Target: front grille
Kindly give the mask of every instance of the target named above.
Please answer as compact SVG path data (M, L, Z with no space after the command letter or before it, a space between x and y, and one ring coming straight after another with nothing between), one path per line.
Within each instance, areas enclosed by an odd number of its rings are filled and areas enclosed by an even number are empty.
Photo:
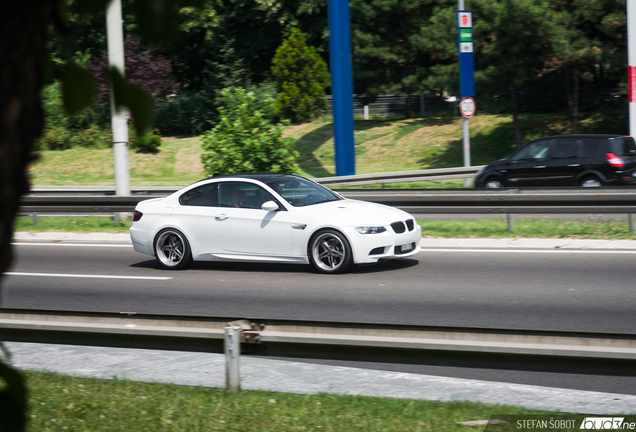
M391 226L395 233L400 234L405 232L406 230L404 223L402 221L398 221L391 224Z
M414 220L412 219L410 219L406 221L406 225L408 229L408 231L413 231L414 227Z

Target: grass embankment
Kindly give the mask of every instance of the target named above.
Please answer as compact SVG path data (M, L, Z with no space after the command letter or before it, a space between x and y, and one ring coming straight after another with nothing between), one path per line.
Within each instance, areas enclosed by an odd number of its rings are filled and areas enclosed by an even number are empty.
M449 116L402 120L355 120L356 168L358 174L463 166L461 118ZM158 152L154 154L130 152L131 185L185 185L206 177L200 160L201 144L198 137L183 138L164 138ZM31 174L35 185L114 185L112 150L71 149L63 151L42 151L40 160L32 165ZM333 133L332 121L316 121L312 123L290 126L285 133L297 139L299 173L311 177L335 176ZM514 149L512 121L510 115L479 115L470 120L472 165L483 165L506 156ZM568 115L537 115L523 114L520 121L524 140L552 134L569 133ZM582 114L579 129L581 133L626 133L625 113L621 112ZM391 187L441 187L438 181L416 184L391 185ZM461 187L462 181L446 181L443 187Z
M627 239L636 239L636 234L629 232L629 227L627 221L607 221L599 219L584 221L516 219L514 225L514 231L509 231L507 222L501 219L481 219L479 220L432 220L418 221L422 228L423 236L457 238L485 237L496 238L504 237L557 238ZM132 222L125 222L115 225L111 218L90 216L83 217L41 217L37 225L33 224L32 218L26 217L17 218L14 228L16 231L85 232L128 232Z
M445 402L321 394L317 395L300 395L259 391L244 391L238 394L229 393L222 389L183 386L115 380L104 380L72 377L49 373L26 372L30 394L28 432L63 431L124 431L128 432L185 431L259 431L266 432L303 431L384 432L431 431L465 431L471 428L457 423L466 421L487 420L493 415L552 414L548 412L509 406L493 406L468 402Z

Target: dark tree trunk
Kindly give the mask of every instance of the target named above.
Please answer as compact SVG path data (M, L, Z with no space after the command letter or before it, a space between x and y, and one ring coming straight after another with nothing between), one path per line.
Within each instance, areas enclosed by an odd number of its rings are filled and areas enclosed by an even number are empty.
M578 75L576 71L572 72L573 80L571 80L569 69L566 67L564 69L566 92L568 103L568 110L570 115L571 121L571 129L572 133L577 133L578 127L578 121L579 79Z
M517 148L522 147L522 140L520 128L518 107L516 89L512 83L509 88L510 93L511 109L512 114L513 118L513 125L515 144Z
M2 275L10 266L12 259L11 243L13 231L13 223L18 209L20 196L28 191L28 182L25 171L30 158L33 142L41 134L43 126L43 110L41 104L41 93L48 27L58 0L26 0L5 2L0 19L0 58L2 62L0 68L0 284ZM23 379L17 371L0 362L0 431L23 431L26 426L26 412L27 394Z
M411 118L412 114L412 107L410 94L407 92L405 96L405 118Z

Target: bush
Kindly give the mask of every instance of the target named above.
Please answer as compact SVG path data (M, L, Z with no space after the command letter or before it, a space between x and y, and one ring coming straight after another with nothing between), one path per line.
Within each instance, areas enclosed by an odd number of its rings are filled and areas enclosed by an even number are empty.
M154 132L150 132L140 137L138 137L131 135L132 137L129 141L129 148L135 150L140 153L155 153L158 149L161 144L161 137L156 129Z
M101 149L107 148L112 145L112 136L109 131L105 131L95 127L92 129L86 129L75 132L63 128L57 129L52 128L46 129L43 135L35 144L36 149L47 150L64 150L77 147Z
M295 172L295 160L299 155L293 148L295 139L283 137L282 132L288 122L274 124L274 100L268 96L259 101L253 93L240 88L230 88L221 91L223 106L219 108L219 122L213 129L202 136L202 145L204 152L201 157L208 176L215 173L232 174L243 172Z

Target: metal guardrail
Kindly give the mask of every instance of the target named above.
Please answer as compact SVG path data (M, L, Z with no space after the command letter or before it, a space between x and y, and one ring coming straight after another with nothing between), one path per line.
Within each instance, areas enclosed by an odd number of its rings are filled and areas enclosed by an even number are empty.
M245 353L267 356L425 364L439 364L472 367L512 367L520 369L580 371L629 375L636 375L636 335L617 333L594 333L504 329L353 323L267 319L240 319L228 317L177 316L128 313L81 312L18 309L2 308L0 312L0 337L6 341L52 343L212 352L223 353L224 328L231 325L240 327L241 350Z
M394 206L414 214L431 213L519 214L532 213L636 213L636 190L630 189L616 190L570 188L543 191L511 189L505 190L445 190L441 191L417 190L344 190L339 192L347 198L356 199ZM109 212L132 212L138 202L156 196L152 195L141 196L26 196L22 198L20 209L21 213L68 212L84 212L88 213Z
M475 166L471 167L464 167L422 170L367 174L363 174L347 176L326 177L313 179L317 182L324 185L345 186L397 183L419 182L424 181L471 178L474 177L479 170L485 166Z

